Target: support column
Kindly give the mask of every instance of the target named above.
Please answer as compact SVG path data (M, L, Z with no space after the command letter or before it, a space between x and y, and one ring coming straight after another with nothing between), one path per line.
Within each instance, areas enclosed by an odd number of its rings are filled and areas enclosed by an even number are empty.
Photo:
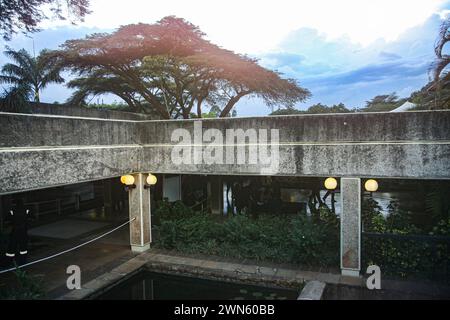
M341 215L340 219L341 227L341 269L342 275L359 277L361 266L361 178L341 178L340 182L341 190Z
M147 175L141 173L133 174L134 175L136 188L129 190L129 215L130 219L135 217L136 219L130 223L130 241L132 252L142 252L147 250L150 248L151 238L151 212L150 193L150 189L146 189L144 188Z
M223 214L223 182L221 177L215 176L213 177L208 182L208 201L207 201L209 209L210 210L212 214Z

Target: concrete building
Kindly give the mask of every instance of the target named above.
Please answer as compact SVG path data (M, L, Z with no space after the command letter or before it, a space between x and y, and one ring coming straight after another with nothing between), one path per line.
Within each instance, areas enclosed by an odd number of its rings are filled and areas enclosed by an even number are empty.
M145 181L148 173L167 175L265 176L334 177L340 180L341 208L341 270L344 275L358 276L361 270L361 195L363 182L369 178L450 180L450 111L331 114L188 120L149 120L117 113L103 117L97 112L91 116L85 111L78 113L34 114L0 113L0 195L5 196L20 192L114 178L131 173L135 178L135 187L129 190L129 215L133 220L130 227L130 238L132 250L140 252L149 249L151 240L150 192ZM225 139L214 147L221 148L233 161L207 161L203 158L211 146L202 139L207 132ZM178 129L192 137L180 146L193 151L191 161L173 161L174 148L180 147L179 137L174 141L173 133ZM262 165L260 161L250 161L252 155L268 145L271 156L277 152L276 167ZM222 186L211 184L209 188L218 197L212 206L220 211ZM226 138L228 133L239 131L244 134L244 140L237 143ZM270 139L262 142L259 138L264 129L270 133ZM257 143L248 143L252 136L251 130L256 130Z

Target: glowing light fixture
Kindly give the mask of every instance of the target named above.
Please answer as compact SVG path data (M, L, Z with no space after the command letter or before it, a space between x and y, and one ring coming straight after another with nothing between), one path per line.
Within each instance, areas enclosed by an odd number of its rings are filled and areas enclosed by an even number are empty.
M370 179L366 181L364 186L366 191L370 192L374 192L378 190L378 183L377 181L373 179Z
M332 190L336 189L337 185L337 180L335 178L331 177L330 177L325 180L324 185L327 190Z
M125 186L125 190L128 191L131 189L136 188L135 181L135 180L134 176L130 175L123 175L125 176L121 176L120 180L122 184L126 185Z
M154 175L150 173L149 173L146 179L146 181L147 185L143 187L146 188L147 188L151 186L156 184L157 182L157 177Z
M135 182L135 178L131 175L123 175L125 176L121 176L120 180L122 184L124 184L128 186L130 186L134 184Z

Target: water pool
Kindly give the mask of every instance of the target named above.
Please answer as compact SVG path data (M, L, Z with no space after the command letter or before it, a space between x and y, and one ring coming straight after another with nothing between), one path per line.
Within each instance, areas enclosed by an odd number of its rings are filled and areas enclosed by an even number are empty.
M289 299L293 300L297 299L300 290L272 288L210 280L174 275L170 275L145 271L142 271L114 287L101 294L97 299L102 300L285 300Z

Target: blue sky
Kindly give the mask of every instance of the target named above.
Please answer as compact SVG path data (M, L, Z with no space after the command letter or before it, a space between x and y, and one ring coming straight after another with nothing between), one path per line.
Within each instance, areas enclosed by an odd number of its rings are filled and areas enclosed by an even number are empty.
M403 97L420 88L428 82L427 71L434 57L433 47L441 21L450 8L450 2L438 0L381 0L377 1L347 0L335 1L325 0L305 1L246 1L228 0L226 6L220 6L221 2L168 0L156 7L148 1L128 0L126 9L120 1L91 0L93 13L82 23L74 26L66 22L49 20L42 24L43 31L30 36L16 35L11 42L0 42L1 47L8 45L16 49L24 48L32 52L33 40L36 52L44 48L56 48L66 40L83 37L94 32L107 32L125 24L141 22L152 23L167 15L173 14L186 19L199 26L213 42L232 50L259 58L263 66L280 71L287 76L296 79L314 95L311 99L297 107L301 109L318 102L329 104L342 102L351 107L360 107L375 95L394 92ZM238 103L238 115L263 115L271 111L255 98ZM47 102L64 101L71 92L62 85L51 85L42 94L42 100ZM6 58L0 54L0 64L5 64Z
M321 102L327 104L332 104L342 102L351 107L358 107L363 106L365 101L376 95L395 91L401 97L409 96L411 92L419 89L428 82L428 69L434 58L434 43L442 20L438 14L429 17L425 22L405 31L394 41L388 41L381 39L373 42L366 46L352 42L347 37L331 40L327 40L325 35L318 33L315 29L304 28L294 31L281 43L279 52L265 54L261 55L261 62L264 66L278 70L290 77L298 79L302 85L311 90L313 97L306 104Z

